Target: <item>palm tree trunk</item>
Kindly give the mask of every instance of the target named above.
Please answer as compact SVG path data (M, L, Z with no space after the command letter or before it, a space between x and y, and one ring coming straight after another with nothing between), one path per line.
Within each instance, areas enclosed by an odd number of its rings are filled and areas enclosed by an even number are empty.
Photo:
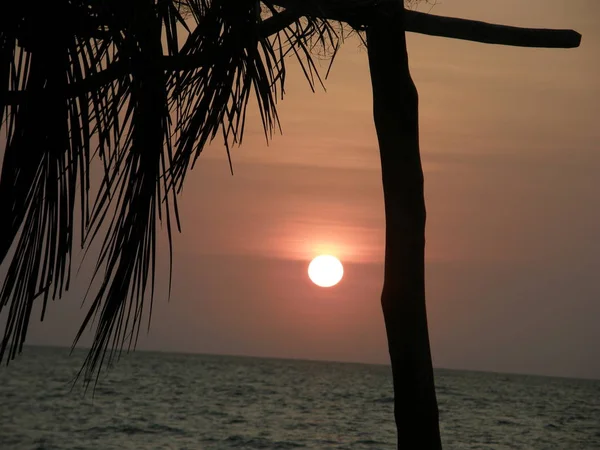
M437 406L427 325L424 284L425 209L423 187L423 174L420 159L418 125L418 93L410 75L403 22L404 9L391 2L382 2L368 28L367 39L374 103L374 117L380 150L386 221L386 236L384 286L381 298L392 368L395 400L394 405L399 449L441 449Z

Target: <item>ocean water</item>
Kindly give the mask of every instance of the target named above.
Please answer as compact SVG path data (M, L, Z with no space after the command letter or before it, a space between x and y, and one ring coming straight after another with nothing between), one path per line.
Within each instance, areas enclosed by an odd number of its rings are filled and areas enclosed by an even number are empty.
M0 450L38 449L295 449L395 449L395 436L390 371L386 366L236 357L137 352L125 356L98 385L93 398L90 392L84 397L80 388L71 389L70 382L80 366L84 352L69 357L67 349L29 347L21 358L0 370ZM600 449L600 381L582 380L440 370L436 374L444 449Z

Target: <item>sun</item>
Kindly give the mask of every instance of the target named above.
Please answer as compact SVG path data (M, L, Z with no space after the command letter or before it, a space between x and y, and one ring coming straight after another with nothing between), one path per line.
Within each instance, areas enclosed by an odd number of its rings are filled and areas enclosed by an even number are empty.
M312 282L318 286L323 287L330 287L336 285L342 279L344 271L343 266L339 259L334 256L328 255L321 255L314 258L310 263L308 267L308 275Z

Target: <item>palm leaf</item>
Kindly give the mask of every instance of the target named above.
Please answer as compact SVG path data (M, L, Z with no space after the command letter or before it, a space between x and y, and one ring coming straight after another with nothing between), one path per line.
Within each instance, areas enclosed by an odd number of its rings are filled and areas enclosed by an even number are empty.
M312 55L324 50L334 55L342 36L332 23L313 17L302 17L269 1L241 0L139 0L124 2L113 0L64 0L34 7L2 8L0 35L0 105L2 113L2 131L6 136L0 186L0 215L6 218L0 238L0 257L8 268L0 294L0 313L7 309L7 323L0 347L0 361L13 359L23 348L34 302L42 301L42 318L49 300L60 298L69 287L76 213L80 216L81 247L87 250L95 240L104 235L94 275L99 287L92 291L89 310L75 340L74 346L88 327L95 326L94 342L81 371L89 381L125 349L134 348L145 311L150 321L154 290L157 225L165 222L170 244L172 230L179 227L177 198L187 174L207 144L219 137L227 149L242 143L247 107L254 95L267 140L280 128L276 102L284 95L287 56L296 55L311 86L322 81ZM103 175L98 186L91 186L90 171L99 162Z

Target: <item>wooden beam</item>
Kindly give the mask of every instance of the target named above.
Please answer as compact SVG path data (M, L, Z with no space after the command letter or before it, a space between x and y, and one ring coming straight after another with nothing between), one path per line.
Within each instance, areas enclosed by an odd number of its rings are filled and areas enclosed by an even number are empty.
M373 114L379 146L385 217L385 265L381 300L391 363L394 394L394 413L397 431L397 449L441 450L439 419L428 331L425 295L425 233L426 215L422 169L419 144L418 92L410 74L405 32L402 28L404 9L401 4L395 11L382 6L366 32L373 97Z
M494 24L479 21L434 15L406 9L404 13L405 19L405 31L428 35L483 43L525 47L548 48L574 48L580 45L581 35L574 30L525 28ZM368 26L378 0L315 0L311 2L304 0L272 0L274 4L283 7L300 15L318 17L345 22L356 28ZM394 1L403 2L403 0L391 0Z
M473 20L440 16L415 11L405 10L405 30L417 33L434 36L465 40L482 43L524 47L545 48L574 48L579 46L581 41L581 34L573 30L525 28L493 24Z
M479 21L441 16L409 10L405 10L405 30L414 33L493 44L526 47L549 48L574 48L579 46L581 41L581 33L571 30L524 28L493 24ZM349 23L356 27L368 25L376 0L356 0L352 3L335 0L319 0L315 2L307 2L303 0L273 0L274 4L285 7L286 10L266 20L261 26L261 36L270 36L282 30L303 16L315 16ZM121 61L116 61L107 68L83 81L74 83L67 88L69 97L74 97L107 84L126 73L126 64ZM174 71L189 70L202 65L204 61L196 56L177 55L175 56L164 56L162 63L166 71ZM24 91L8 91L5 100L7 104L18 104L26 95Z

